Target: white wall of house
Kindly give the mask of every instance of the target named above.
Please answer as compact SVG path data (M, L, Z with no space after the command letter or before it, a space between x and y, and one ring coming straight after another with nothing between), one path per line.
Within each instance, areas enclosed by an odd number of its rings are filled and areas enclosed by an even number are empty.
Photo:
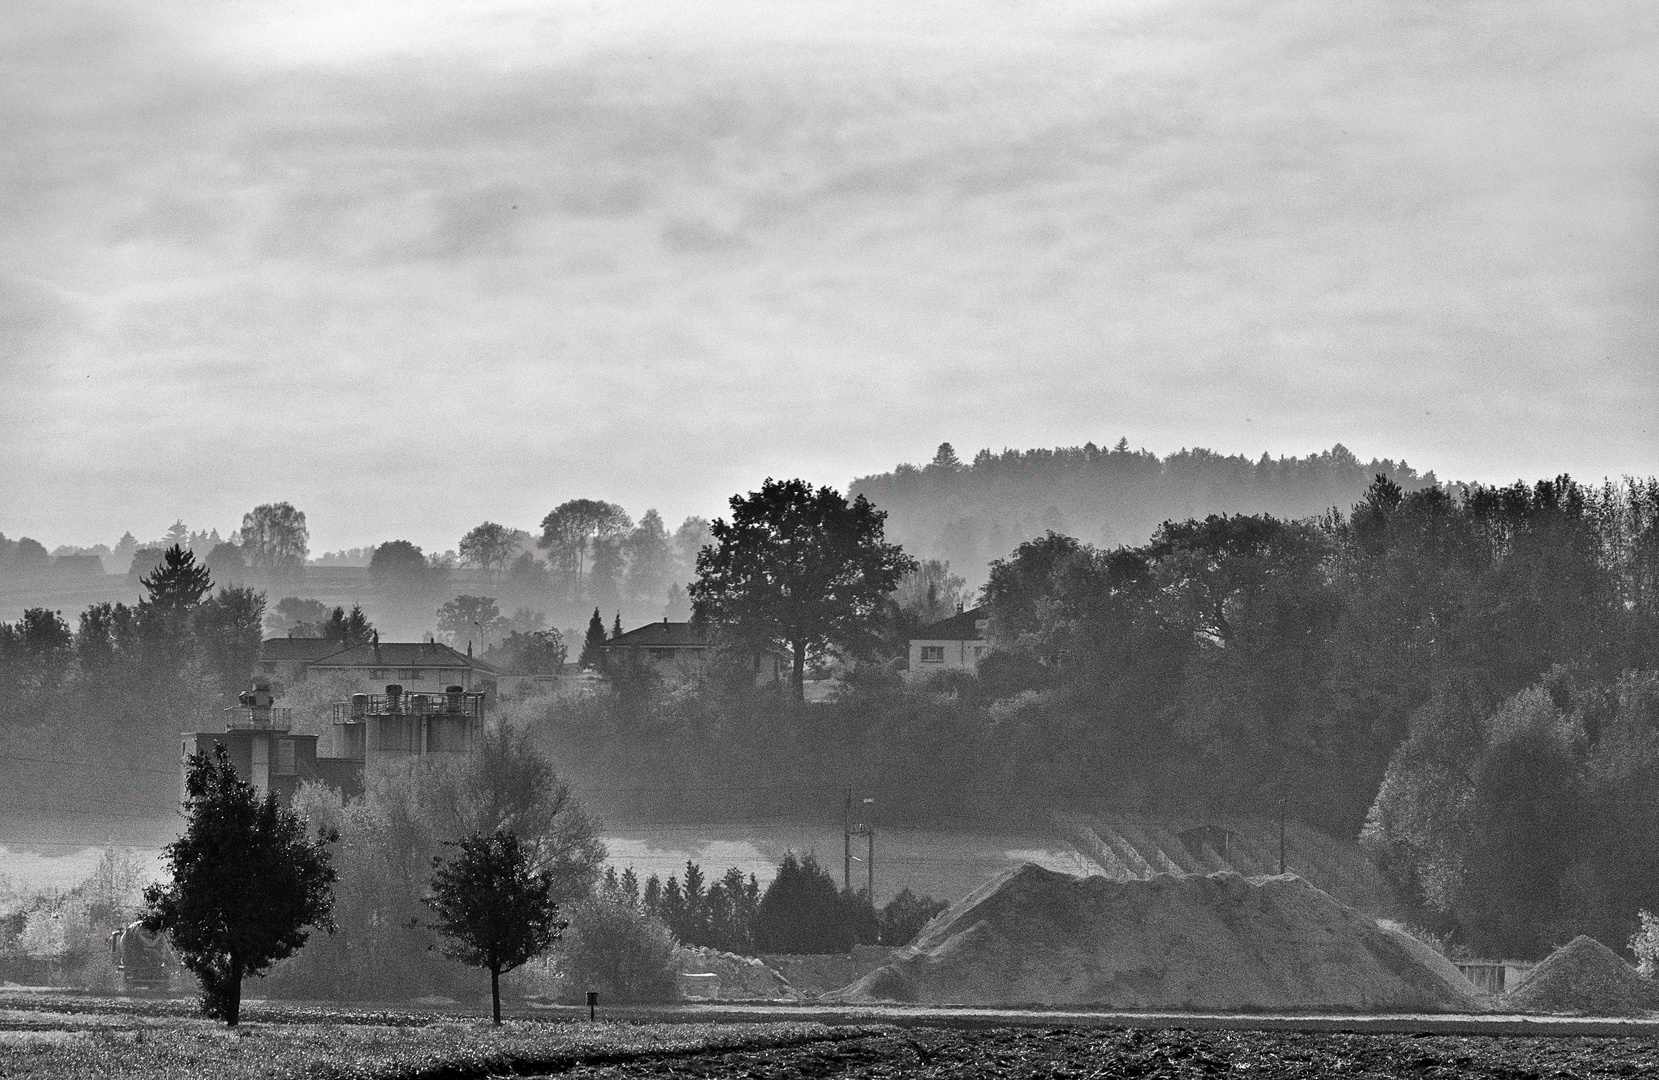
M910 643L909 670L911 678L924 678L932 672L946 670L973 670L981 658L989 652L988 642L984 640L946 640L912 639Z

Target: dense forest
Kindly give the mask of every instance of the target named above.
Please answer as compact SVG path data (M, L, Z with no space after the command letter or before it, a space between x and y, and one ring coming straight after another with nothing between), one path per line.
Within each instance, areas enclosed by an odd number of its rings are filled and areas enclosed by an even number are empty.
M1433 471L1420 475L1403 461L1379 460L1363 463L1342 445L1307 457L1251 458L1198 448L1180 450L1162 458L1148 450L1131 450L1126 439L1108 450L1089 443L1082 447L978 452L970 464L961 462L948 442L926 466L900 465L891 472L854 479L848 494L862 494L889 513L888 534L916 557L946 560L975 585L983 583L983 568L1024 541L1052 531L1106 547L1143 544L1163 522L1219 514L1265 514L1296 520L1354 504L1377 473L1410 491L1437 483Z
M1053 810L1103 808L1184 815L1286 814L1337 836L1363 837L1421 920L1482 948L1532 954L1564 924L1587 927L1616 943L1641 906L1659 906L1659 856L1651 846L1659 802L1659 482L1586 487L1566 479L1453 493L1436 486L1410 492L1381 475L1349 512L1296 522L1255 514L1166 523L1145 545L1104 550L1055 532L1027 542L993 565L983 595L995 650L974 674L955 672L907 686L889 662L852 664L839 700L800 710L772 689L749 686L740 662L691 684L661 684L640 673L617 673L613 692L538 707L541 738L602 813L638 820L739 820L832 812L843 784L869 794L889 822L1043 822Z

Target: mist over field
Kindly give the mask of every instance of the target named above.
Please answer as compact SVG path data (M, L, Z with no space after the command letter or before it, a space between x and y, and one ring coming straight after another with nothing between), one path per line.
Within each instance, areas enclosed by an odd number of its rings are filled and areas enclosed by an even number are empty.
M0 98L6 115L0 231L0 523L53 544L109 541L123 527L157 533L176 517L232 524L253 503L286 498L310 512L319 552L402 535L438 551L482 517L530 523L566 497L595 494L679 520L775 474L834 484L927 456L947 438L961 450L1117 441L1163 454L1191 444L1247 454L1303 454L1338 443L1471 480L1647 473L1653 460L1657 14L1644 3L1163 2L875 5L828 0L700 5L635 3L200 3L175 11L125 2L27 5L0 29Z

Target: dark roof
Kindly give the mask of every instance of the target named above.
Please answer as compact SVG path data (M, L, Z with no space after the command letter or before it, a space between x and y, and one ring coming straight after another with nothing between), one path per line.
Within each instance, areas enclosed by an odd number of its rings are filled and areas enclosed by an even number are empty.
M982 608L975 608L930 625L917 628L910 636L912 640L931 640L962 641L985 640L985 634L979 624L985 621L989 614Z
M295 637L278 637L262 640L258 660L266 662L311 662L341 650L341 643L335 639Z
M314 667L388 668L393 667L430 667L445 668L470 667L489 672L500 673L498 669L475 657L469 657L445 644L433 642L383 642L364 644L329 654L313 662Z
M705 648L709 645L702 635L694 630L691 623L662 621L644 625L605 642L605 647L658 647Z

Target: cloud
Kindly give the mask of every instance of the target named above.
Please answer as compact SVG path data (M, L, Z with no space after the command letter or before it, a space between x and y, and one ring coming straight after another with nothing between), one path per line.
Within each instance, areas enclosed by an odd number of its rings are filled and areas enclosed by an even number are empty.
M63 5L0 40L0 102L16 120L0 207L0 323L10 384L51 407L18 412L0 447L31 462L31 476L0 496L0 525L74 542L115 536L158 500L193 522L230 521L260 498L294 497L327 547L402 535L441 548L470 525L586 493L679 514L716 511L730 490L797 470L831 484L923 455L946 437L962 448L1114 441L1288 454L1343 443L1466 478L1652 468L1656 109L1646 87L1659 56L1659 32L1637 2L1539 4L1170 0L1110 6L817 2L677 6L630 0L612 5L213 3L160 19L139 5Z

